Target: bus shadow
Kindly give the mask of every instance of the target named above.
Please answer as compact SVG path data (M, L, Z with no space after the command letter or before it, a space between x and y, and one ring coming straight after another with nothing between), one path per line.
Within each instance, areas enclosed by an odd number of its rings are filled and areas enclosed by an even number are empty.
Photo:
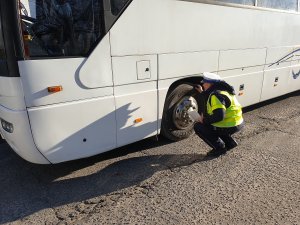
M155 173L162 170L167 170L171 168L184 166L201 159L202 155L173 155L143 156L143 154L132 154L145 149L157 147L171 143L164 139L159 142L148 139L94 157L53 165L39 165L31 164L22 160L12 153L6 144L1 144L0 165L1 174L0 181L1 185L0 200L0 224L15 221L31 215L44 209L54 208L68 204L80 202L93 198L105 195L130 187L137 185L151 177ZM132 113L139 109L132 107L128 104L117 109L116 113L120 113L122 116L118 123L120 130L120 135L126 136L126 133L134 133L138 136L145 137L157 130L158 121L145 123L139 126L138 129L134 126L125 126L128 120L132 118ZM82 133L87 133L91 130L96 130L102 122L111 117L115 118L115 114L111 113L104 117L84 127L79 131L72 134L54 145L52 149L61 149L65 146L74 145L73 141L77 139L82 140ZM99 133L92 133L94 140L102 136L106 136ZM67 152L62 152L59 154L72 154L72 148ZM79 150L86 150L82 144ZM91 173L88 168L94 166Z
M31 215L42 210L58 207L68 204L84 202L91 199L95 199L96 205L98 200L102 202L108 198L107 195L113 194L126 188L137 186L143 187L143 183L149 179L151 184L151 177L159 172L168 171L206 160L205 155L197 154L169 154L167 155L149 155L127 158L117 161L112 162L100 170L88 175L68 178L63 176L83 167L87 167L94 164L99 158L95 157L81 161L76 161L53 166L42 166L34 165L24 162L19 166L13 162L9 163L10 167L9 170L19 171L14 177L5 177L4 181L8 179L10 180L3 188L0 197L1 206L0 211L1 216L0 223L12 222ZM103 158L109 158L113 155L108 155ZM19 167L25 168L21 172Z
M32 164L25 161L23 162L29 165L33 173L40 175L46 173L47 177L42 178L47 180L47 182L51 182L61 177L66 176L70 174L85 168L92 166L99 163L124 157L130 157L130 155L136 153L141 152L144 150L160 147L173 143L173 142L159 135L149 138L130 144L93 156L86 158L65 162L57 164L46 165Z

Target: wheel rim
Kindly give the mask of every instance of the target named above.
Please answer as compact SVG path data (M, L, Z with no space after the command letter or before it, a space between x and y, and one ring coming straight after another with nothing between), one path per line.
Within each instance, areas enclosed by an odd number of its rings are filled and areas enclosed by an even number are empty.
M198 111L198 105L195 99L196 98L194 98L190 96L185 96L178 102L174 108L173 115L173 122L175 126L179 129L185 129L193 125L194 122L191 119L188 114L188 111L191 110Z

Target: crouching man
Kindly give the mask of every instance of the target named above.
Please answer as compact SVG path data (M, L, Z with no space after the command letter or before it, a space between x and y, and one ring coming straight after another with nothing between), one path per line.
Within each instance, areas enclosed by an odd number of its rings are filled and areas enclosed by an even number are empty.
M233 87L226 83L219 75L211 73L204 73L202 84L195 86L196 91L204 97L205 107L205 113L195 122L194 129L197 135L210 146L213 148L207 155L216 157L226 153L229 150L237 146L237 142L233 139L232 134L240 131L243 126L242 108L237 99Z

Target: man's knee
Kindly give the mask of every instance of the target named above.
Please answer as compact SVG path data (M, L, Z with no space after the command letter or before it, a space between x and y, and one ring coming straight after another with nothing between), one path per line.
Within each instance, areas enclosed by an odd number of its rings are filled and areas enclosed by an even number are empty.
M200 134L204 133L205 128L204 128L203 124L199 123L195 123L194 125L194 129L196 134Z

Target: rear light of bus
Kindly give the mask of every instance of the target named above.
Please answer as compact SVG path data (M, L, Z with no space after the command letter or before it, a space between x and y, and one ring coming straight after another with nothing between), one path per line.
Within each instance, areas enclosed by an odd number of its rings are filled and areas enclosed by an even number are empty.
M8 132L11 133L13 133L14 129L13 124L6 121L2 119L1 120L1 124L3 129Z

